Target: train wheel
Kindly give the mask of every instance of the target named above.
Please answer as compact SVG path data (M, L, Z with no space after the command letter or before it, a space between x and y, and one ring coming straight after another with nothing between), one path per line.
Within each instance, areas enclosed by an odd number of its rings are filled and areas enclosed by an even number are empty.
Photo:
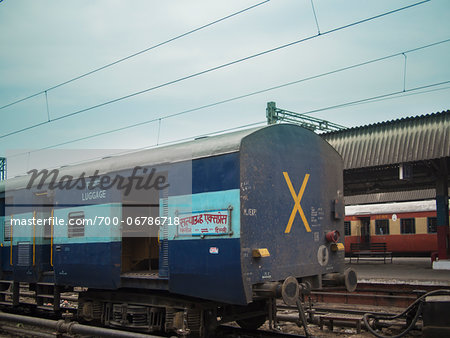
M261 316L254 317L238 320L236 321L239 326L244 329L254 330L257 329L264 324L266 320L266 316L265 315L261 315Z

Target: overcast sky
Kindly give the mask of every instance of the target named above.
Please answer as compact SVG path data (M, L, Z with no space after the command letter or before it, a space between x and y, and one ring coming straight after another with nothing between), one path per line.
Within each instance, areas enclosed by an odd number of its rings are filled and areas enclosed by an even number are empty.
M48 108L44 94L0 110L0 156L29 149L40 149L153 119L157 121L117 132L64 145L57 148L86 149L136 149L264 121L267 101L275 101L278 107L302 113L405 90L403 95L374 102L315 112L310 115L350 127L405 117L438 112L449 108L449 83L435 84L450 81L450 41L406 54L406 79L404 75L405 56L401 55L364 66L265 92L175 117L159 121L161 117L259 91L334 70L450 39L450 0L435 0L398 12L330 33L334 29L418 2L414 1L313 0L319 28L315 21L310 0L272 0L240 14L96 73L47 92ZM3 0L0 5L0 106L48 89L60 83L258 3L244 0L212 1L89 0L69 1L43 0L37 1ZM308 37L314 37L297 44L126 99L49 123L44 122L75 112ZM42 152L20 157L27 170L36 159L44 164ZM1 136L39 123L43 125L6 137ZM9 178L20 171L13 163L11 157ZM319 29L323 35L316 37Z

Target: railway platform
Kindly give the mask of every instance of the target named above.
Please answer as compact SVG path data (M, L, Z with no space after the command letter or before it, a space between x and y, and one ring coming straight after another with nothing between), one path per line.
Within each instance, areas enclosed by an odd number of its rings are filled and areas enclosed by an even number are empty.
M433 270L430 257L394 257L392 264L383 264L383 261L367 259L363 261L360 260L357 265L354 261L350 264L349 258L346 258L346 267L352 267L357 273L359 283L388 284L399 284L441 286L450 286L450 270Z

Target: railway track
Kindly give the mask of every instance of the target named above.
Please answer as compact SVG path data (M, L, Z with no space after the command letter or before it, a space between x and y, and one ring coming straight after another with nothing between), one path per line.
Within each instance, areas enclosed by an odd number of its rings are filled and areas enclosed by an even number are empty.
M351 327L358 331L364 327L361 320L365 313L371 312L395 315L415 301L419 297L428 291L442 289L442 287L429 286L417 288L418 286L390 284L360 284L355 292L349 293L343 289L335 288L328 288L312 291L310 295L304 297L304 305L309 323L313 323L315 328L326 326L332 330L333 325L343 327ZM0 323L0 331L13 335L20 336L55 337L55 332L59 332L59 335L69 337L73 334L89 334L97 336L106 335L120 337L136 337L141 334L101 328L80 324L73 321L77 308L77 297L75 293L61 294L61 310L65 311L66 320L52 320L47 318L55 318L55 314L50 311L27 311L27 306L34 307L30 304L33 294L24 287L21 291L21 305L18 309L40 317L23 316L16 314L0 313L0 319L8 320L8 323ZM217 331L216 337L303 337L303 328L294 331L302 334L283 333L278 331L268 330L266 324L266 330L245 330L231 325L221 325ZM299 324L298 308L278 302L277 307L277 325L290 322ZM23 327L9 325L11 321L24 323ZM39 330L35 328L41 324L48 329ZM142 337L159 337L152 335L142 335ZM392 323L401 327L400 321ZM416 328L421 328L420 320ZM32 325L31 329L27 329L27 325Z
M64 320L52 320L20 315L0 313L0 333L6 333L10 336L25 337L42 337L46 338L55 337L72 337L81 335L87 337L145 338L150 338L169 337L166 335L158 335L101 328L93 326L85 325L70 321ZM216 331L213 337L222 338L283 338L304 337L306 336L286 333L278 331L254 330L242 329L242 328L229 325L220 325ZM19 327L16 323L20 323Z
M424 286L397 284L378 284L360 283L355 292L348 292L343 288L324 288L320 290L312 291L308 297L310 302L319 303L333 303L346 304L365 305L389 307L397 307L402 308L409 305L419 297L427 292L444 288L441 286Z
M250 330L232 326L228 325L223 325L218 328L217 333L217 337L222 338L240 337L241 338L280 338L305 337L307 336L287 333L284 333L280 331L269 331L258 329L260 330Z
M0 312L0 320L8 323L8 325L0 324L0 330L6 331L20 336L25 335L28 337L38 336L36 337L60 337L63 335L70 337L77 335L81 335L89 337L105 337L128 338L159 338L159 336L150 335L134 332L130 332L80 324L70 320L71 318L66 318L58 320L53 320L30 316L27 316ZM10 325L12 323L20 323L22 327L15 327Z

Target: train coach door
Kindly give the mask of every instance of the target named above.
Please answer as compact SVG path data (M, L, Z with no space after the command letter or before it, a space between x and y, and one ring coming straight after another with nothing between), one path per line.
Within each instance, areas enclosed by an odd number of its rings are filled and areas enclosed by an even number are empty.
M159 192L155 189L133 189L129 192L122 195L122 240L121 273L128 273L135 272L148 273L152 272L157 273L159 268L159 259L158 230L157 219L159 215ZM148 177L142 177L143 182Z
M370 217L362 217L364 218L360 218L361 226L360 243L365 244L369 244L370 242Z
M42 272L49 271L53 271L53 241L54 229L53 218L54 198L53 194L47 192L35 193L34 218L42 220L43 225L38 231L34 231L33 236L33 264L38 266L38 271Z

